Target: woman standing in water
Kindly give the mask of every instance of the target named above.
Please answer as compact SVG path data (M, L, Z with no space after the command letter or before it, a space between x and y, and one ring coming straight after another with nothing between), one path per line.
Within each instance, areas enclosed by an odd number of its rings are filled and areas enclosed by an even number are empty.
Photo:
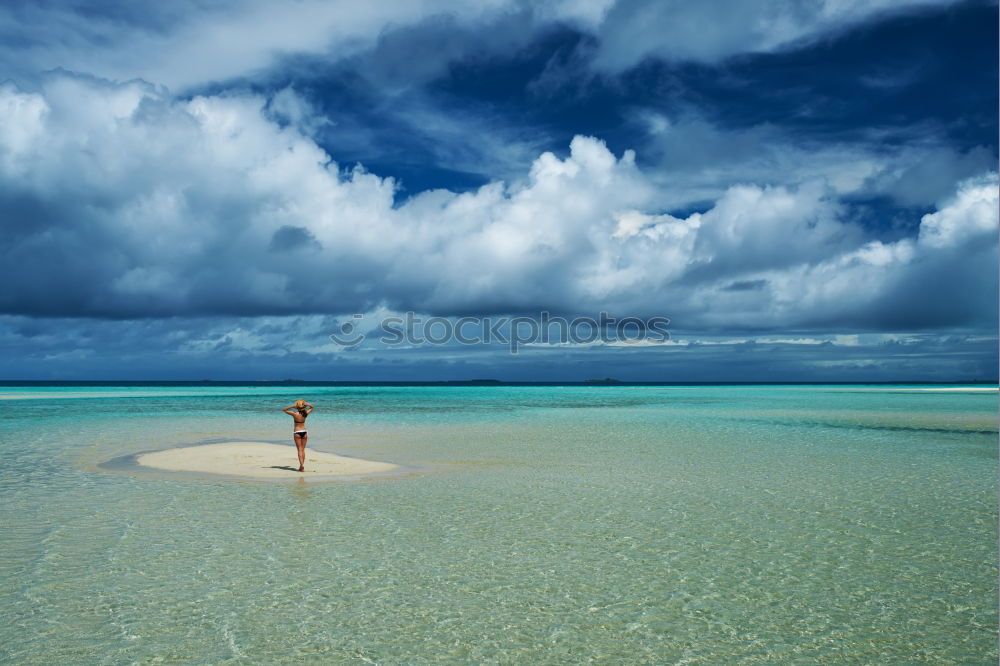
M315 407L301 399L299 399L291 406L284 408L283 411L293 417L293 438L297 449L299 464L299 472L304 472L305 451L308 435L305 424L305 420Z

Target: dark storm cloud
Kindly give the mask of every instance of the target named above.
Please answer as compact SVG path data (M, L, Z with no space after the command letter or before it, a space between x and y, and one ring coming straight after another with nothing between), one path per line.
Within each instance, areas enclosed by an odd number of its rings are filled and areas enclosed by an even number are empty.
M678 336L671 345L649 348L630 346L588 346L584 350L552 345L527 346L514 356L502 345L437 346L425 345L405 349L379 346L352 351L339 349L325 336L337 323L327 317L175 319L117 322L85 319L39 320L0 316L0 376L12 379L153 379L279 380L290 377L307 380L399 381L493 378L509 381L554 380L575 381L608 376L631 381L842 381L962 381L991 377L997 362L995 337L970 335L901 335L837 336L824 340L806 336L723 338Z
M729 284L722 288L725 291L748 291L760 289L767 285L767 280L745 280L743 281L736 281Z
M308 249L321 250L322 246L315 238L315 237L307 228L303 227L288 225L284 225L274 232L269 243L269 250L276 252L286 252L294 250Z

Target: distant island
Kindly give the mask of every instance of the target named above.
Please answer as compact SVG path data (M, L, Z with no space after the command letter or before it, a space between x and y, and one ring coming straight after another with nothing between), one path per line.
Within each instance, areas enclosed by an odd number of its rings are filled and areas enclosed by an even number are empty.
M619 379L612 378L608 378L598 379L589 379L585 380L585 383L620 383Z
M502 382L496 379L471 379L467 380L446 380L446 384L501 384Z

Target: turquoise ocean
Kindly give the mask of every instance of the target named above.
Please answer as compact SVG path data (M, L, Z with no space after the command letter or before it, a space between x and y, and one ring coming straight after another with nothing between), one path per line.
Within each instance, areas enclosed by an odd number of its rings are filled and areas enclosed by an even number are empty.
M103 386L0 386L0 664L421 664L425 663L620 664L996 664L998 656L997 392L993 390L905 386ZM309 421L311 449L404 464L402 476L350 482L269 482L141 471L127 462L138 452L236 439L290 444L290 419L279 410L301 396L317 406Z

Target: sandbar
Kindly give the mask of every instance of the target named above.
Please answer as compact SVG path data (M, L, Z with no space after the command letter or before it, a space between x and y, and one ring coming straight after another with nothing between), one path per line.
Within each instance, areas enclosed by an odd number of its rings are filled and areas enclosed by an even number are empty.
M229 476L274 479L357 477L382 474L400 469L401 465L342 456L306 448L305 472L299 473L296 447L259 442L240 441L201 445L165 450L139 455L135 460L138 465L159 470Z

